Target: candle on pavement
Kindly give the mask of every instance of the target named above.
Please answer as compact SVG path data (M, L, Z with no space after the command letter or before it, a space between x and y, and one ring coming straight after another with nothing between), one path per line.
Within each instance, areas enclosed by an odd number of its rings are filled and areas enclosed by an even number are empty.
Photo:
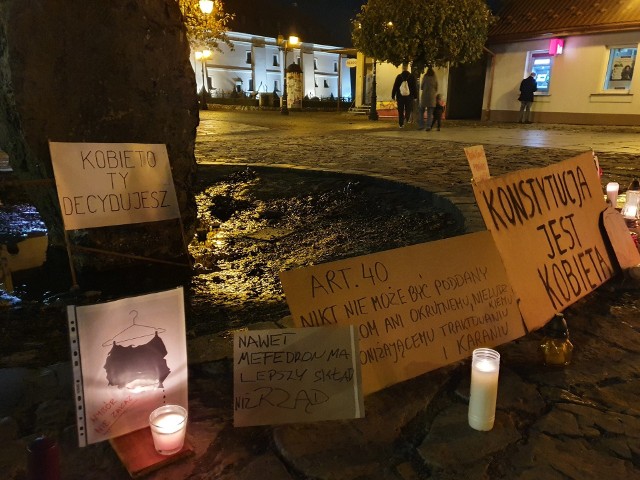
M183 446L186 431L187 413L185 409L177 405L165 405L154 410L151 414L149 418L150 425L155 448L157 452L163 455L171 455L181 450Z
M485 348L474 349L472 360L471 383L468 417L469 425L476 430L485 431L491 430L494 424L498 385L499 365L500 357L499 353L494 350Z

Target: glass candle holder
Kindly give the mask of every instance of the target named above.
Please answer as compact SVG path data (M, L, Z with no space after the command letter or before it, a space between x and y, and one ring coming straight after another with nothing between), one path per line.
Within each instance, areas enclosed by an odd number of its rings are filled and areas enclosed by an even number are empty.
M473 350L471 377L471 384L468 417L469 425L476 430L483 431L488 431L492 429L494 424L497 397L500 356L497 351L487 348L481 348Z
M616 208L617 204L617 198L619 190L619 184L616 182L611 182L607 184L606 188L607 198L609 202L612 206L614 208Z
M621 213L626 221L636 221L638 217L639 213L640 201L640 191L636 190L628 190L626 193L626 201Z
M550 366L566 366L571 362L573 349L573 345L569 339L569 333L566 321L562 314L556 314L545 328L545 336L540 346L545 365Z
M187 412L183 407L176 405L166 405L156 409L150 414L149 421L154 444L156 451L162 455L171 455L180 451L183 448L186 431L187 417Z

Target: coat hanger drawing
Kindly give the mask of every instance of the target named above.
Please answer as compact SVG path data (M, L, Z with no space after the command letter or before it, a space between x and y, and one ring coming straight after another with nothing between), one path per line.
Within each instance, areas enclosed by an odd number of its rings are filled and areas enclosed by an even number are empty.
M103 347L107 347L113 345L151 336L156 335L159 333L164 333L166 329L159 327L150 326L136 323L138 316L138 310L133 310L129 312L129 316L133 314L132 325L131 325L119 332L111 338L102 344ZM125 334L125 332L129 331L135 327L141 327L155 331L145 334L139 335L132 332ZM135 335L135 336L128 338L121 339L117 340L119 336L124 336L128 337L130 335Z

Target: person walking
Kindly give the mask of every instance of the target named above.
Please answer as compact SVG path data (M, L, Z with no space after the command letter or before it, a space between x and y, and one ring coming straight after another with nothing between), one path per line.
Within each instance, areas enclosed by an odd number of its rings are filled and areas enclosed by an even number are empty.
M391 98L397 101L398 119L399 127L403 128L405 124L409 122L412 113L413 99L416 98L416 83L414 75L408 71L408 64L404 63L402 66L402 71L396 78L392 90Z
M437 125L437 131L441 131L441 121L444 115L445 108L445 104L440 94L436 94L436 105L433 110L433 119L431 124L429 130L433 128L436 123Z
M533 71L529 76L521 81L520 86L520 95L517 99L521 102L520 111L519 123L524 123L531 124L531 107L534 100L534 94L537 90L536 74Z
M433 113L436 106L436 97L438 89L438 80L432 67L428 67L427 71L423 77L421 84L421 90L419 114L419 124L418 129L421 130L425 128L424 119L424 114L426 109L427 115L426 123L427 127L427 131L431 130L433 121Z

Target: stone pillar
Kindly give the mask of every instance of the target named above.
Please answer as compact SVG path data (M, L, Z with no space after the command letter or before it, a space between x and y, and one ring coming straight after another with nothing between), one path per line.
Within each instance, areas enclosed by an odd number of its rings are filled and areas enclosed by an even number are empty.
M63 244L63 227L54 182L54 178L47 141L127 143L161 143L167 146L181 212L188 231L195 223L195 205L192 189L192 179L195 169L194 145L199 115L194 72L189 61L189 45L176 0L49 0L43 1L3 0L0 5L0 147L9 154L11 167L19 180L26 182L32 200L46 223L52 245ZM73 242L92 247L110 249L127 253L169 259L184 253L177 222L159 222L70 232ZM99 255L84 259L88 263L117 262Z
M292 63L286 70L287 92L287 108L300 109L302 108L302 102L304 94L303 91L303 80L301 67L294 63Z

